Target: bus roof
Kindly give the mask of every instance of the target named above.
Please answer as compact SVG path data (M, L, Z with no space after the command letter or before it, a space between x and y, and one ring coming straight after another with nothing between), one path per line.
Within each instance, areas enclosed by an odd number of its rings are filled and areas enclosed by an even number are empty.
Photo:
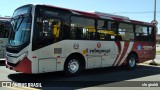
M97 12L98 11L94 12L87 12L76 10L64 8L50 5L47 5L43 4L42 6L52 7L61 9L66 10L67 10L73 13L73 14L86 16L94 18L99 18L111 20L122 22L124 22L136 24L147 25L154 26L154 24L152 23L140 21L134 20L129 19L128 17L116 15L107 13Z
M0 17L0 21L10 21L11 17Z

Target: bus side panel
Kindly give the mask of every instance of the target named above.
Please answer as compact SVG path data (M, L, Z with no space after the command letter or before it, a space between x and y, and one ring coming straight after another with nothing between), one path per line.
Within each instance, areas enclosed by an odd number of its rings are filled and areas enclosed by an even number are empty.
M114 41L96 41L80 40L67 40L66 55L67 56L71 54L72 51L72 53L76 52L80 53L85 57L86 67L87 69L91 68L95 68L106 67L112 66L118 54L118 47Z
M55 43L48 46L46 46L37 50L38 60L38 64L37 62L38 66L38 69L39 73L50 72L59 71L63 70L65 59L66 61L66 57L65 52L66 52L65 48L66 42L62 41Z
M114 66L118 66L122 65L125 61L127 57L131 51L133 47L134 43L135 42L129 42L121 41L121 48L120 53L118 57L118 58L114 64Z
M146 61L155 59L156 51L155 53L156 49L155 51L156 47L154 43L155 42L135 42L134 46L132 50L136 52L138 55L139 61L137 62L141 63Z
M39 60L39 64L38 62L39 66L39 73L50 72L56 71L56 59L55 58L51 58L49 59L45 59Z
M134 44L131 51L128 53L126 53L128 57L128 55L132 52L135 52L137 54L138 58L138 63L142 63L146 61L155 59L156 52L155 51L156 47L155 49L155 44L152 42L134 42ZM125 65L127 60L127 58L126 56L124 63L123 61L124 66Z

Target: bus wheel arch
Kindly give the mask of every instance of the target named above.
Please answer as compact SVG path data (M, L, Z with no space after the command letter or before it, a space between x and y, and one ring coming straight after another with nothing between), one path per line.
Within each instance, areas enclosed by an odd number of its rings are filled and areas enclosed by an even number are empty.
M136 52L132 51L132 53L131 51L129 55L128 53L126 64L126 68L129 70L131 70L135 69L139 60L138 54Z
M64 65L64 74L68 76L74 76L78 75L81 71L85 69L86 65L85 59L83 55L79 53L73 53L69 55L66 59Z

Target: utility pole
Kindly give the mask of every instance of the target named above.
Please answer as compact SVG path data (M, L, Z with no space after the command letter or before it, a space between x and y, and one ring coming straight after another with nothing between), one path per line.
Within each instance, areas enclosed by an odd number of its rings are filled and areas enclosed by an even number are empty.
M156 22L156 0L155 0L154 7L154 19Z
M152 22L150 23L154 23L157 27L158 23L156 19L156 5L157 3L156 2L158 1L154 0L154 18Z
M158 29L157 27L158 23L156 19L156 0L154 0L154 18L152 22L151 23L155 24L156 28L156 35L157 37ZM157 67L157 64L154 60L153 58L152 62L148 63L151 65L156 65Z

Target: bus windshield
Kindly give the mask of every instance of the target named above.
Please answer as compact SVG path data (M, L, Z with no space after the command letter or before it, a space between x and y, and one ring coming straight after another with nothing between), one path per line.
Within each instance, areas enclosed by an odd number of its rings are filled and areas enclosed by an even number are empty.
M12 28L11 33L9 39L9 44L13 46L17 46L25 44L29 42L30 41L31 25L31 17L30 13L31 9L31 6L23 6L25 7L21 7L19 8L15 11L11 20Z

